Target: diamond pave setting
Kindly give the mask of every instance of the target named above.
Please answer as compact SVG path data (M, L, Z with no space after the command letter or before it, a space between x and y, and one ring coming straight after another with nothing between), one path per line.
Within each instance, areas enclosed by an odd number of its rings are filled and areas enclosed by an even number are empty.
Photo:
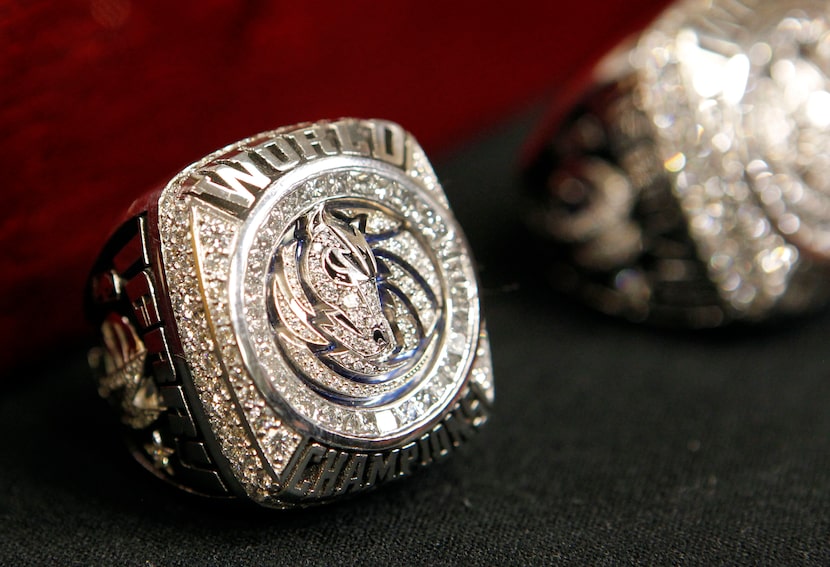
M765 2L761 0L688 0L674 4L644 31L632 49L615 52L597 68L596 81L539 156L530 182L541 207L529 215L534 228L557 243L557 281L604 311L654 323L706 327L810 311L829 300L825 284L830 264L830 185L827 180L830 110L830 15L826 3L808 0Z
M180 340L203 409L233 475L251 499L273 506L303 504L370 487L381 480L401 476L446 453L465 438L462 420L477 428L485 419L484 409L492 400L492 375L486 334L480 320L475 272L466 244L431 168L413 138L392 122L348 120L304 125L268 132L222 149L182 172L165 188L160 199L158 221L165 272Z
M815 173L825 167L824 150L829 138L821 132L830 122L830 96L827 92L830 58L827 8L823 3L785 2L768 5L749 0L742 2L731 0L712 3L684 4L684 11L671 11L642 38L631 59L644 76L643 103L648 108L659 133L660 151L667 170L676 174L676 192L702 256L709 259L709 273L725 300L735 309L754 316L768 309L783 295L797 268L799 248L827 258L830 245L828 227L830 194L821 175Z

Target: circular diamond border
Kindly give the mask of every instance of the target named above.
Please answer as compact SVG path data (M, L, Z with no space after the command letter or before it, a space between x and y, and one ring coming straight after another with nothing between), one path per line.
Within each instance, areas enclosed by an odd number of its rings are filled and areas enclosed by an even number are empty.
M427 427L439 418L460 392L469 372L476 348L480 322L475 272L460 229L450 211L438 204L401 171L372 160L357 158L329 158L298 168L269 186L243 226L240 241L231 265L231 295L232 319L245 363L254 380L270 402L286 411L298 429L312 435L346 447L395 443L415 432ZM354 197L381 202L418 226L425 241L432 246L443 283L445 311L444 329L439 349L426 371L430 373L411 391L385 405L374 407L350 407L333 402L310 390L294 372L273 340L273 330L267 318L267 269L275 244L287 223L316 201Z

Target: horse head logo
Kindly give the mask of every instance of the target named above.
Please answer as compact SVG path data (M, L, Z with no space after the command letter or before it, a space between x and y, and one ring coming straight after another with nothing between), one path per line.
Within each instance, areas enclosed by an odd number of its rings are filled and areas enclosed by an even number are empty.
M329 212L324 207L320 207L310 215L307 230L308 240L301 253L300 264L301 279L310 291L310 297L318 306L319 316L317 322L322 331L337 344L365 357L379 359L391 355L395 350L396 342L392 328L383 307L379 287L379 278L377 261L364 235L366 217L362 216L352 219L341 218Z
M335 361L341 370L363 373L372 368L389 369L399 365L392 360L401 349L398 334L389 319L395 316L384 303L378 262L365 235L366 215L358 215L352 218L319 205L296 221L292 230L285 235L278 258L282 269L274 270L273 290L274 304L285 334L295 341L302 341L327 364Z

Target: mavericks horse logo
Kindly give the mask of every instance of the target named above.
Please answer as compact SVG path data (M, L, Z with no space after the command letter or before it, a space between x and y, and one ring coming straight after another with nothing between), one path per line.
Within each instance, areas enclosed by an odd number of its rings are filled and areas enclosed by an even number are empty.
M427 252L403 227L403 223L374 208L358 204L336 207L331 202L318 205L297 219L283 235L274 258L271 283L272 305L281 346L293 363L320 388L337 390L341 394L355 394L353 386L342 387L343 379L360 384L378 384L387 382L407 373L428 345L439 323L441 305L434 288L436 279L418 271L431 271L432 263L424 263Z

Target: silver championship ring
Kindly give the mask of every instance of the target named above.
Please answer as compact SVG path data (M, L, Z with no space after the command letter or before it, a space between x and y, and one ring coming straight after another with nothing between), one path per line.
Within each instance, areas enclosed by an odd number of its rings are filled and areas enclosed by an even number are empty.
M470 251L429 162L413 137L393 122L378 120L343 119L292 126L260 134L219 150L187 168L144 202L111 237L92 272L86 299L90 319L101 329L102 345L89 354L101 394L117 409L137 459L158 476L191 491L210 495L246 497L264 506L284 508L324 502L406 476L454 451L486 421L494 396L488 340L480 311L476 274Z
M557 114L527 167L531 227L549 242L553 280L600 310L639 321L694 327L712 327L735 321L758 321L781 315L805 313L827 302L830 289L830 76L830 11L826 2L810 0L696 0L676 3L645 30L632 48L615 54L596 69L595 82L570 113Z

